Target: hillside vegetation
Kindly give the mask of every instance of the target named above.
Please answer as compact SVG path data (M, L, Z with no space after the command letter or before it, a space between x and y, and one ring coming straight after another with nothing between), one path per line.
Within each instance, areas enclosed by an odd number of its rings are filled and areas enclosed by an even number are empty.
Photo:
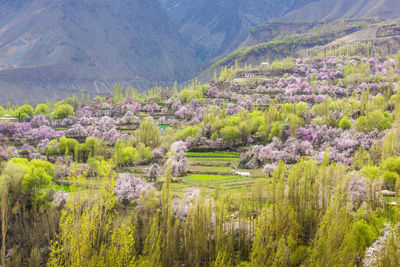
M400 258L399 240L400 147L399 138L400 98L400 52L368 43L318 51L299 57L291 57L258 67L224 67L210 82L203 84L196 80L179 91L177 85L171 88L155 87L144 93L116 85L112 97L93 96L84 91L58 102L52 100L33 106L26 103L19 106L9 104L0 108L0 142L1 244L2 266L324 266L397 266Z

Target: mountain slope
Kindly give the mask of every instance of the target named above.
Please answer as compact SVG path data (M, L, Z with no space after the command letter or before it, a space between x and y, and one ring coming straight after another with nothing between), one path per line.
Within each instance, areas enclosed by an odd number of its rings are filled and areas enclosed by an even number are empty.
M159 6L157 0L116 0L111 2L106 0L2 0L0 4L0 47L0 100L3 104L7 101L20 102L28 98L25 93L29 92L29 100L36 102L46 97L53 98L65 97L84 88L94 94L109 94L115 82L144 88L155 83L170 84L175 80L187 80L195 75L198 62L193 51L181 37L179 32Z
M229 1L223 0L159 0L162 6L167 12L171 19L180 30L184 38L196 48L197 54L203 62L231 51L239 46L247 37L249 28L257 25L272 18L276 18L290 11L300 7L313 1L314 0L284 0L280 1L272 0L233 0Z
M310 3L298 9L288 13L280 19L281 21L296 22L316 21L327 20L333 20L343 18L351 18L355 19L362 18L396 19L400 18L400 0L333 0L319 0L319 1Z

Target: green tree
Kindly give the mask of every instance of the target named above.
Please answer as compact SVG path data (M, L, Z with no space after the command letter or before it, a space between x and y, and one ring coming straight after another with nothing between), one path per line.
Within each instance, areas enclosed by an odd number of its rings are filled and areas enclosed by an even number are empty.
M21 120L22 119L28 116L33 116L34 114L34 109L29 104L25 104L21 106L15 111L15 116L18 117L20 116Z
M160 144L160 132L153 119L147 118L145 118L140 125L137 134L138 143L142 143L146 146L148 147L155 148L159 146Z
M93 137L88 137L87 139L86 137L85 143L86 147L90 150L90 156L93 157L95 156L100 146L101 145L99 140Z
M46 104L38 104L35 109L35 114L40 115L38 114L43 114L47 116L49 115L50 109L48 105Z
M67 104L59 104L61 105L57 105L54 109L54 111L52 114L52 118L55 119L62 119L66 118L70 116L74 116L75 114L74 109L71 105Z
M232 126L225 126L225 127L221 129L220 134L221 132L221 137L226 143L231 144L241 139L240 133L238 129Z

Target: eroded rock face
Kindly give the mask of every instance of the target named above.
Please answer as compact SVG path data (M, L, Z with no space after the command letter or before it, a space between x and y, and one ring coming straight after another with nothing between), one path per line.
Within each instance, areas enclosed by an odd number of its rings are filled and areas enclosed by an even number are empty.
M314 0L285 0L281 1L271 0L193 0L158 0L166 11L175 25L178 27L184 38L196 48L196 52L201 61L206 61L237 48L248 36L249 28L256 26L272 18L276 18L288 12L313 1Z
M255 148L241 155L239 166L240 169L257 169L261 167L262 166L262 162L259 160L258 155L260 148L256 147Z

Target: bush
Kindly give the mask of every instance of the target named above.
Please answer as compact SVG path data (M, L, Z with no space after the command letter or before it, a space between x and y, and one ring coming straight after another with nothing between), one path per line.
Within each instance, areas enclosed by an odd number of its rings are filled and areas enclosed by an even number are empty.
M22 119L28 116L33 116L34 112L34 109L29 104L25 104L21 106L15 111L15 117L19 117Z
M181 102L185 104L189 103L194 99L199 99L203 98L203 94L201 90L189 90L185 89L181 91L178 97Z
M372 227L370 225L369 226L365 220L361 219L353 224L352 234L353 236L353 241L356 248L361 252L365 251L365 249L373 243L373 242L377 237L377 233L373 231Z
M101 161L104 160L103 157L99 156L95 157L90 157L87 162L87 163L89 166L90 167L97 170L100 166L101 165Z
M295 111L296 109L296 114L299 116L303 116L308 112L308 108L306 103L302 102L299 102L296 106Z
M366 116L362 116L358 118L358 119L355 123L355 127L357 131L364 132L369 132L375 129L376 129L380 132L391 127L392 122L392 118L391 118L389 113L387 112L383 112L380 110L376 110L372 112L367 114Z
M351 128L352 124L347 116L343 116L341 120L339 122L339 126L342 130L346 130Z
M395 157L397 158L389 158L385 160L381 163L380 168L382 171L386 171L393 172L399 175L400 175L400 157Z
M153 119L149 118L145 118L142 122L137 133L138 141L144 144L149 147L154 148L158 147L160 144L160 132Z
M143 160L148 161L152 159L153 157L153 155L151 153L151 149L150 147L146 147L144 144L140 143L138 146L138 148L139 158Z
M384 183L385 188L393 191L395 188L396 182L400 179L398 174L394 172L386 171L385 171L382 176Z
M272 123L272 127L268 137L268 140L272 140L273 137L281 138L283 131L282 127L282 123L279 121L276 122Z
M379 168L375 166L365 166L361 171L362 174L366 177L371 180L374 180L378 178L379 176Z
M239 130L232 126L227 126L222 129L221 130L221 136L224 141L229 144L232 144L237 141L241 139L240 133Z
M60 138L58 144L58 148L61 154L65 155L67 150L68 150L68 154L71 155L73 155L75 151L75 149L79 144L80 143L76 140L71 138L67 138L63 136L63 137Z
M47 190L52 183L55 171L54 165L49 162L35 159L31 161L19 158L13 158L7 165L6 170L2 176L2 180L12 178L13 180L9 185L9 191L15 200L22 195L27 196L29 201L34 208L47 207L49 196L49 190ZM10 171L15 171L15 174L10 175Z
M131 147L127 147L122 150L122 164L125 165L133 165L139 158L139 154L135 148Z
M199 131L199 127L191 126L189 126L184 129L176 132L178 133L175 134L175 139L177 140L181 140L185 141L188 137L196 137Z
M49 106L45 104L38 104L35 109L35 114L39 115L42 114L47 116L49 114L50 110Z
M54 109L54 111L51 116L54 119L62 119L66 118L70 116L74 116L75 114L74 109L71 105L67 104L59 104L61 105L57 105Z

